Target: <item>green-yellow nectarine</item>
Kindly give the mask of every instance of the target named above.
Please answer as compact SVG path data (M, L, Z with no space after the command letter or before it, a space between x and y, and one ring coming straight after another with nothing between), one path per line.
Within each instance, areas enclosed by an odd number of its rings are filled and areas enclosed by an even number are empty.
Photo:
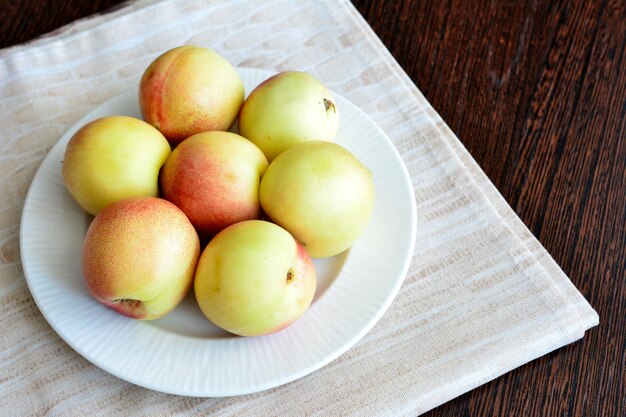
M293 146L278 156L269 166L261 182L260 191L260 200L263 209L270 219L290 232L304 247L311 257L326 257L333 256L347 249L361 236L371 216L374 200L374 187L371 172L353 155L343 147L332 142L310 141Z
M285 328L301 316L311 303L316 289L316 276L312 260L288 232L274 224L258 220L252 220L235 224L225 229L212 239L202 254L198 263L194 283L195 294L199 305L206 317L218 326L230 332L244 336L254 336L272 333Z
M315 77L303 72L290 71L277 74L262 83L254 89L242 106L239 118L238 126L240 134L255 143L264 153L270 162L284 150L298 143L310 140L333 140L337 132L339 116L335 101L331 93Z
M63 179L68 190L81 207L93 216L110 204L120 200L136 197L156 197L159 191L158 186L159 171L171 152L169 144L160 132L142 120L124 116L112 116L98 119L87 124L77 131L70 140L65 151L62 169Z

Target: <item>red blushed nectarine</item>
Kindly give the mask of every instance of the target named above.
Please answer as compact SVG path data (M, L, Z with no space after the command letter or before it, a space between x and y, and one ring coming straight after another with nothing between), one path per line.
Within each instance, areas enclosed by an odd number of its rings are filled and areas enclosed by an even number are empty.
M144 120L161 131L171 144L175 146L186 138L194 134L206 131L227 131L234 123L244 99L244 89L241 79L230 63L212 50L194 46L182 46L167 51L152 62L143 75L139 87L139 104Z
M160 198L135 198L121 201L110 205L98 214L89 227L84 240L81 259L82 271L88 290L96 300L126 316L139 319L155 319L168 313L185 297L191 286L200 250L199 239L193 227L182 211L173 204Z
M260 218L259 187L261 178L269 164L262 152L253 143L238 135L227 132L205 132L193 136L185 140L174 150L161 171L160 180L163 196L181 209L187 216L203 239L209 238L229 225L245 220Z

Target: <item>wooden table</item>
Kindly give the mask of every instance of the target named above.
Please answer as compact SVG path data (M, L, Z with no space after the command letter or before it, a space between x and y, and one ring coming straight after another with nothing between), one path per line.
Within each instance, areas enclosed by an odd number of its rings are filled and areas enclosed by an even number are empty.
M423 93L464 144L516 212L547 249L600 315L600 326L589 331L583 340L525 365L428 413L429 416L537 416L560 415L591 416L626 416L626 34L626 4L622 1L477 1L453 0L403 1L355 0L355 5ZM0 4L0 48L21 43L89 14L106 11L119 4L119 0L84 0L58 1L24 0L17 2L2 0Z

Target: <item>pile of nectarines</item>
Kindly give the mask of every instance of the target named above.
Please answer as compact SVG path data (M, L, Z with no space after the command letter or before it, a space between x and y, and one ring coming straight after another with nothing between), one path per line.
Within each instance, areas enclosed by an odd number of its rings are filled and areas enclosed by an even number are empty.
M95 217L85 235L81 259L82 270L86 286L95 299L125 315L137 319L155 319L168 313L183 299L193 285L198 304L207 318L220 327L238 335L261 335L280 330L299 318L312 302L316 287L316 273L310 257L330 257L346 250L361 236L372 212L374 191L371 173L350 151L332 142L338 131L338 110L332 94L315 78L303 72L283 72L264 81L245 99L243 83L234 68L217 53L201 47L185 46L167 51L152 62L143 75L139 87L139 104L143 120L125 116L111 116L95 120L78 129L67 145L62 170L65 185L78 204Z

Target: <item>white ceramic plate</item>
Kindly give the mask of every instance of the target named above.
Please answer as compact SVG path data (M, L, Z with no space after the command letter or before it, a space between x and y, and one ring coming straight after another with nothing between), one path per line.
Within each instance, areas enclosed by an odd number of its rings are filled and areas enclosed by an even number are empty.
M231 396L259 391L287 383L315 371L345 352L369 331L387 309L398 291L407 272L414 249L416 224L415 204L411 182L399 154L381 129L359 109L340 96L336 96L340 117L340 127L336 141L354 153L373 173L376 196L372 218L364 234L350 250L333 258L315 261L318 277L318 291L311 307L296 323L282 331L268 336L247 338L233 336L213 326L200 312L192 293L172 312L160 320L145 322L129 319L101 305L91 298L83 283L80 268L80 253L83 237L91 220L72 199L62 182L61 165L66 144L76 130L89 121L108 115L125 115L140 117L136 92L132 90L107 101L92 111L67 132L51 150L41 165L30 187L23 211L21 229L21 256L28 285L39 308L52 327L72 348L97 366L126 381L158 391L189 396ZM272 73L242 67L239 71L248 93Z

